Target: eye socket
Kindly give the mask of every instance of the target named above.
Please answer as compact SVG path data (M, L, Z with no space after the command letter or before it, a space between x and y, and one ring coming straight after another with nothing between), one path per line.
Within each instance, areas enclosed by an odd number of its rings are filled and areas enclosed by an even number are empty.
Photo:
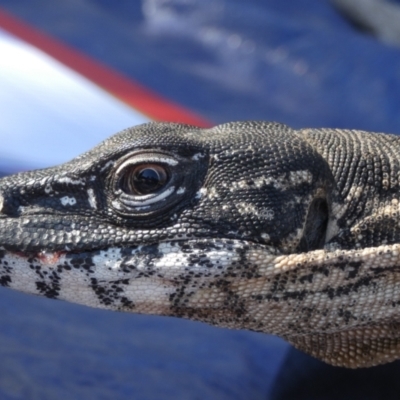
M126 169L120 181L120 187L126 194L145 195L156 193L168 183L169 179L169 172L166 167L158 164L146 163L136 165Z
M105 181L107 185L107 201L115 212L124 217L140 219L149 224L152 217L165 213L165 217L169 222L168 212L172 209L176 210L192 201L194 194L198 191L206 172L208 164L202 158L200 163L192 155L184 156L167 152L143 149L139 149L125 155L109 169L107 177Z

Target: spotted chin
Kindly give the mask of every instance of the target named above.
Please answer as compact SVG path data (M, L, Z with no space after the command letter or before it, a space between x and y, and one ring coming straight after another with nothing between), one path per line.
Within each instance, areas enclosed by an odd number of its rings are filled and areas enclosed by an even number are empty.
M66 300L94 307L156 314L171 315L177 314L177 309L184 306L207 307L204 302L197 303L196 298L205 297L204 292L212 292L224 280L229 281L244 276L248 278L257 276L256 268L250 265L247 259L247 253L251 246L245 242L230 240L205 240L201 241L174 241L128 248L112 248L75 253L65 251L28 253L0 251L0 284L22 291L52 298ZM210 299L211 307L214 300Z

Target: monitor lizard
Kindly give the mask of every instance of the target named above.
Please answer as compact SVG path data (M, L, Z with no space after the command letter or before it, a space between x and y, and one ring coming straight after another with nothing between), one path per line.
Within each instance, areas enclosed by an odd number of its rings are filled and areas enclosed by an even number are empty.
M207 129L172 123L150 123L127 129L106 140L93 149L60 166L7 176L0 180L0 284L21 291L106 309L189 318L218 326L264 332L280 336L298 348L330 364L352 368L376 365L400 358L400 137L352 130L324 129L294 130L284 124L251 121L228 123Z

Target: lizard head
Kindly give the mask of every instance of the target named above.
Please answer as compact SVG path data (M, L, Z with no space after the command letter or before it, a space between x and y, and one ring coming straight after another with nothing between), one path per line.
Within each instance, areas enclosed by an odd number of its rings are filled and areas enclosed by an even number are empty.
M266 245L275 253L303 252L323 247L328 220L329 198L332 181L327 164L317 152L291 129L281 124L245 122L227 124L206 130L186 125L150 123L120 132L90 151L61 166L14 175L0 181L1 209L1 245L10 250L26 253L55 252L78 253L83 251L169 242L180 242L192 239L233 239Z
M259 122L240 122L204 129L180 124L150 123L122 131L86 153L61 166L13 175L0 180L0 284L23 291L108 309L190 318L225 327L249 329L277 334L318 357L335 364L353 366L383 362L374 357L343 356L343 351L329 352L328 345L315 346L340 329L339 322L346 318L351 329L358 326L345 311L331 306L335 289L356 266L353 248L340 252L333 245L338 234L332 212L332 205L337 199L335 181L328 163L302 135L282 124Z

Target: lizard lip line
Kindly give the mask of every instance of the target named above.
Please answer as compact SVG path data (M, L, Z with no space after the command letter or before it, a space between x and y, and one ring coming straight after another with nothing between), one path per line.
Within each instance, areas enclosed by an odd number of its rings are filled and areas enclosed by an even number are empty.
M62 256L67 254L68 253L64 251L48 252L33 252L27 253L21 252L11 251L8 253L21 258L28 259L33 258L38 260L43 264L55 264L59 261Z
M22 258L34 258L38 260L43 264L56 264L62 256L69 254L70 255L88 253L92 253L101 251L105 251L111 248L127 248L121 244L119 245L111 245L106 247L90 248L84 248L77 250L70 249L72 250L41 251L20 251L8 250L0 245L0 250L4 251ZM133 249L140 247L156 245L164 243L186 243L192 241L197 241L205 243L215 241L215 239L192 238L194 239L177 238L179 239L173 239L136 245L131 243L130 247ZM217 238L222 241L228 242L233 241L231 242L249 243L254 244L265 250L266 255L283 256L286 254L277 253L276 249L253 241L228 238L223 238Z

